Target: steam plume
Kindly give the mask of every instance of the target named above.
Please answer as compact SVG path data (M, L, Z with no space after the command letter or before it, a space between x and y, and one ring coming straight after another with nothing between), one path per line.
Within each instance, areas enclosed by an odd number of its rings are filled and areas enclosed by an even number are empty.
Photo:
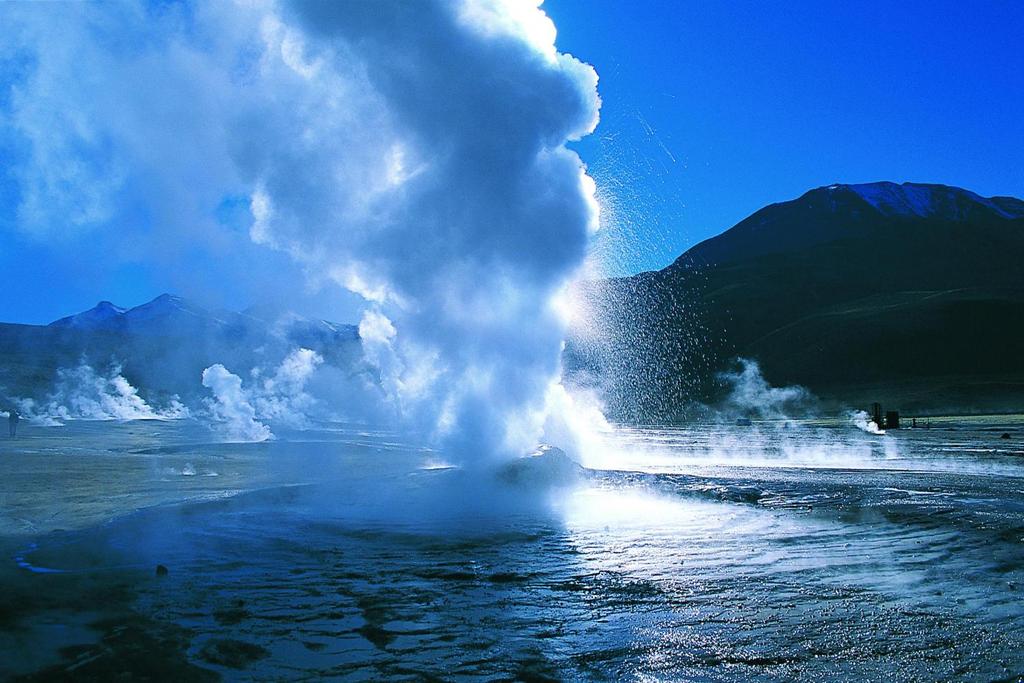
M323 357L309 349L301 348L292 351L272 374L265 376L257 370L253 373L258 385L253 401L256 412L260 418L294 427L305 427L308 423L308 418L315 408L316 400L306 390L306 385L315 371L323 362Z
M240 377L230 372L222 364L216 364L203 371L202 384L213 392L214 399L207 402L211 415L219 424L226 441L245 442L255 442L264 441L272 437L269 427L256 419L256 411L242 387L242 381Z
M130 420L181 419L189 416L190 412L176 397L172 397L162 406L151 405L139 393L138 389L123 376L121 366L115 363L105 371L98 371L83 360L78 366L58 369L53 387L44 399L18 398L13 400L19 411L31 422L42 425L59 425L62 421L78 419L95 420Z
M870 416L866 411L860 410L856 410L849 414L850 421L858 428L868 433L879 435L883 435L886 433Z
M378 366L392 407L408 425L466 462L528 452L541 436L552 387L557 384L565 322L553 301L580 268L597 215L593 183L566 142L590 133L598 121L597 73L589 66L556 50L554 25L536 4L511 0L425 0L418 2L257 2L245 3L71 5L56 13L37 6L6 6L0 11L9 37L0 51L20 68L2 127L21 151L10 169L19 186L17 223L23 230L49 240L91 232L118 243L117 254L131 243L190 267L196 249L246 263L220 277L251 277L277 263L265 247L288 254L304 270L307 289L335 284L359 294L367 303L362 325L384 333L367 336L368 353ZM251 210L246 231L217 218L218 208L243 198ZM208 386L226 396L237 391L225 368L209 370ZM276 272L265 279L272 287L290 287Z
M736 361L737 367L733 370L719 374L720 378L730 388L726 401L727 407L741 415L772 419L786 418L813 401L813 396L804 387L798 386L773 387L762 375L759 364L754 360L739 357Z
M308 427L311 414L317 407L317 400L306 391L306 384L324 360L320 355L309 349L299 348L289 353L277 368L270 373L259 367L251 369L251 382L246 387L241 377L231 372L223 364L216 364L205 369L202 374L202 385L212 391L213 397L206 401L208 412L226 441L253 442L265 441L273 436L269 423L298 428Z

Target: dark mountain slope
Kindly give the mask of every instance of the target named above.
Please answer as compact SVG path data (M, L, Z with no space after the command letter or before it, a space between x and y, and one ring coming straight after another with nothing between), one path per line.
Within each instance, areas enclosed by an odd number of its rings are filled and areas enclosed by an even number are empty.
M630 419L671 419L688 400L714 400L716 392L715 374L737 355L757 358L769 380L776 384L801 383L832 404L858 404L870 399L899 401L906 410L1024 408L1024 355L1018 351L1024 331L1024 202L1011 198L983 198L969 191L938 185L876 183L864 185L835 185L810 191L796 200L767 206L721 235L695 246L664 270L594 285L589 293L616 333L599 350L577 342L573 350L577 364L610 375L611 393L620 412ZM657 370L638 370L653 362Z

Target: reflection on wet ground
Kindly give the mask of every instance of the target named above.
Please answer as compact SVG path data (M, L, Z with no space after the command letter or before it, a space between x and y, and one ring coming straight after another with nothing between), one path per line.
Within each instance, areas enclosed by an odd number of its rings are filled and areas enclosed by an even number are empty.
M913 430L878 438L838 426L622 430L577 478L515 484L438 467L434 454L410 448L392 435L351 427L306 433L266 445L208 444L201 428L187 424L83 424L23 441L3 455L4 594L0 599L0 672L8 676L111 678L128 671L188 679L336 678L342 680L562 680L1016 680L1024 671L1024 462L1013 448L1024 440L1020 427Z

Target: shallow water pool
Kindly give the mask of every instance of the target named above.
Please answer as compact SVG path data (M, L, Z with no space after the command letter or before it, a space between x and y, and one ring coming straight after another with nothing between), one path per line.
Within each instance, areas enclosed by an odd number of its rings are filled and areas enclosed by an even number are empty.
M27 430L23 438L6 444L0 461L5 594L0 599L0 671L4 676L110 678L126 672L184 679L489 680L1017 680L1024 671L1024 431L999 419L872 436L842 425L697 426L686 429L620 429L576 472L538 466L536 477L506 477L445 467L439 455L359 425L329 425L264 444L218 444L196 423L73 423L64 428Z

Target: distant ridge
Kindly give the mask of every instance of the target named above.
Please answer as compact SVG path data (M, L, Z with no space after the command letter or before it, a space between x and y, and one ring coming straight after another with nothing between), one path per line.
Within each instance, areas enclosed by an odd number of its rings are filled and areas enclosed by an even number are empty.
M757 358L772 384L803 384L832 404L861 406L867 400L893 400L907 410L1024 409L1024 355L1018 349L1024 334L1024 201L1011 197L985 197L960 188L936 184L879 182L863 184L835 184L812 189L795 199L766 206L723 233L690 248L666 269L594 284L587 293L617 331L597 346L579 338L570 344L570 364L610 379L612 398L627 419L672 419L689 400L712 401L721 389L715 375L737 356Z
M121 319L127 309L115 305L108 301L101 301L94 307L86 311L54 321L50 325L54 327L69 327L91 329L108 326Z
M173 323L186 326L198 324L209 325L226 325L239 322L240 314L226 311L212 312L195 303L178 296L165 293L146 303L130 308L126 308L115 305L108 301L101 301L93 308L52 322L49 326L59 328L74 328L86 330L122 330L134 327L136 332L144 332L147 325Z
M925 222L963 225L1024 219L1024 201L1011 197L983 197L964 189L938 184L876 182L864 184L835 184L812 189L796 199L766 206L728 230L693 247L677 259L676 263L724 264L748 258L844 239L856 239L866 236L884 225L891 227L921 225Z
M103 300L90 309L41 326L0 323L0 355L6 362L0 365L0 394L32 396L52 385L58 368L74 367L84 361L99 368L117 362L133 385L149 393L186 396L202 389L198 379L205 368L217 362L244 372L300 347L318 352L325 362L350 372L362 362L357 326L302 317L291 312L266 308L253 308L241 313L227 310L211 310L180 296L163 294L148 302L128 309Z
M353 339L356 334L356 326L322 320L310 319L276 308L254 306L242 312L223 310L210 310L194 302L173 294L164 293L146 303L130 308L120 307L108 301L101 301L93 308L52 322L47 327L58 329L70 329L129 333L134 334L170 334L191 332L196 328L220 328L227 331L257 326L282 325L309 333L318 332L342 334Z
M877 182L868 184L834 185L810 191L831 193L845 191L854 193L884 215L915 215L921 217L932 217L938 215L954 220L969 220L972 211L987 210L1008 219L1024 217L1024 201L1009 197L997 197L985 198L967 190L944 185L908 183Z

